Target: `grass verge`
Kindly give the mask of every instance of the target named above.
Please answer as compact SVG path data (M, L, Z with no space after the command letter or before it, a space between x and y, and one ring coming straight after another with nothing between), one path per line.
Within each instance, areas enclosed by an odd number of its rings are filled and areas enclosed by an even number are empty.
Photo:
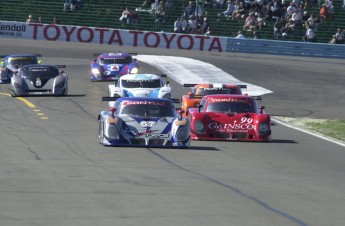
M314 132L316 132L335 139L340 141L345 142L345 119L320 119L300 118L278 117L273 117L288 124Z

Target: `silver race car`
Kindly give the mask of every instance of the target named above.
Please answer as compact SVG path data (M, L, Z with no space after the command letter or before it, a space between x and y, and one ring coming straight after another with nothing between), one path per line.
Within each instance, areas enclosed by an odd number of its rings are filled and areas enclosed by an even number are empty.
M63 71L58 68L65 68L65 65L47 65L35 64L33 65L28 65L24 66L17 72L12 76L11 81L12 88L11 93L12 96L45 95L55 95L53 96L67 95L68 89L68 75Z

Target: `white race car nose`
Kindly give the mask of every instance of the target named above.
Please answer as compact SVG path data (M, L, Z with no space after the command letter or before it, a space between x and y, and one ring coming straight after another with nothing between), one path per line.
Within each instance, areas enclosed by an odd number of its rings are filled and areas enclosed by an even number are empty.
M152 91L144 89L135 89L137 90L133 90L129 91L134 95L132 96L141 97L147 97L151 95Z

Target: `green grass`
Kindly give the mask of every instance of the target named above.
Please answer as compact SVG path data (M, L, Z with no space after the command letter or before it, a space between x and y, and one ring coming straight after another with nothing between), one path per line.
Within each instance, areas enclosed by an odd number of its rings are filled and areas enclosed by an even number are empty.
M333 120L327 120L320 122L306 122L305 125L307 129L317 132L336 139L338 140L345 141L345 120L341 119L337 119Z
M274 116L273 118L277 119L281 121L294 126L300 128L313 132L318 132L316 133L322 134L328 137L335 139L339 141L345 142L345 119L323 119L301 118L294 118L288 117Z

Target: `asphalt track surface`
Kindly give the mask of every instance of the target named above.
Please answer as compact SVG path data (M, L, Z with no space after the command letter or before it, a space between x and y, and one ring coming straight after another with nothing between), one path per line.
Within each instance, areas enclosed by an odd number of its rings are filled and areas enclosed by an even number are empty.
M186 150L167 149L102 147L98 142L98 127L97 114L108 106L101 102L101 96L106 95L107 83L91 83L89 77L89 65L94 53L120 50L148 54L166 54L190 57L211 63L241 80L264 87L275 92L264 97L264 103L271 114L296 117L333 118L344 118L344 61L335 59L305 58L242 54L211 54L182 51L165 51L150 49L112 49L108 46L55 43L1 39L0 44L1 55L19 53L41 53L45 63L68 65L66 71L70 77L68 97L41 97L13 98L9 96L10 84L0 84L0 121L1 129L0 144L0 226L112 226L116 225L165 226L223 226L318 225L344 225L345 219L345 147L276 123L273 124L273 139L271 143L231 142L211 142L193 141L191 148ZM176 97L189 90L170 79ZM142 73L160 72L155 68L146 64L141 64Z

